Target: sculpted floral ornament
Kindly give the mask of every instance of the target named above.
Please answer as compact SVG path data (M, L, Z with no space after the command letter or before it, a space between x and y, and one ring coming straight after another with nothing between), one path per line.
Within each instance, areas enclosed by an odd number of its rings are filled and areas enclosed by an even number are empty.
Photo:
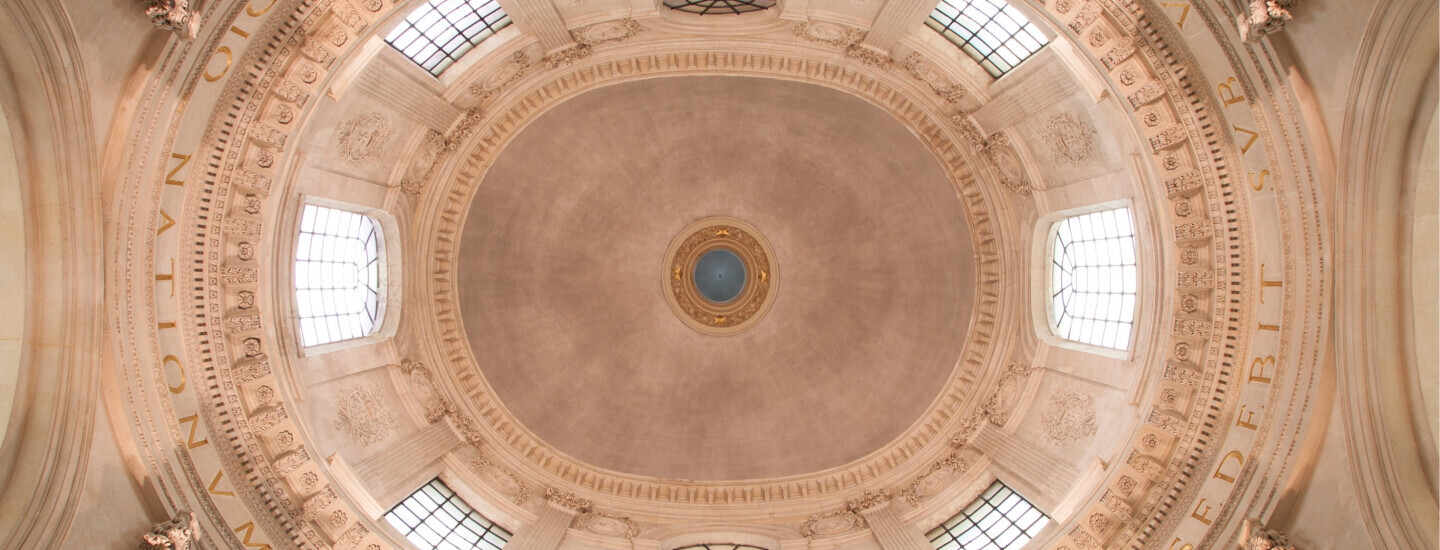
M1240 550L1296 550L1296 546L1290 543L1287 535L1282 532L1270 529L1257 519L1253 518L1245 521L1238 542Z
M952 116L952 120L956 125L964 138L971 143L977 153L994 168L1003 186L1021 196L1031 195L1032 187L1023 163L1011 144L1008 135L998 131L987 138L972 115L962 113Z
M483 455L480 458L471 463L471 468L478 473L502 492L510 497L516 505L524 505L530 497L531 489L515 472L493 461L488 457Z
M547 488L546 493L546 500L551 503L573 511L577 513L584 513L588 511L591 505L590 500L579 497L572 491L563 491L553 488Z
M371 384L362 384L347 389L339 402L337 413L338 418L334 423L336 429L343 431L363 447L385 440L394 429L399 429L398 425L384 405L378 386Z
M802 537L809 539L838 535L853 530L864 529L867 525L864 519L856 513L848 509L841 509L826 513L812 516L800 525L799 532Z
M602 43L624 41L642 32L646 29L639 23L629 18L625 18L615 21L600 23L570 31L572 39L578 44L585 46L591 46Z
M792 34L807 41L845 47L849 47L858 44L866 35L866 31L825 22L816 22L810 19L806 19L792 27Z
M959 429L951 438L953 445L964 446L968 444L984 423L988 422L998 428L1003 427L1009 419L1010 411L1017 401L1029 376L1033 370L1032 366L1022 363L1011 363L997 381L995 387L978 408L961 420Z
M951 103L957 103L967 92L965 88L959 84L955 83L937 67L924 59L918 52L911 52L903 61L902 66L912 77L925 83L939 96Z
M1093 127L1067 112L1050 117L1045 130L1041 132L1040 137L1050 148L1050 157L1052 161L1064 164L1078 164L1091 160L1097 148L1096 133Z
M182 510L178 512L174 518L169 521L155 525L150 532L143 535L138 550L186 550L190 549L199 529L197 520L191 512Z
M1253 43L1259 41L1261 37L1280 31L1294 18L1290 10L1296 7L1298 0L1250 0L1246 13L1240 14L1238 24L1242 40Z
M1040 419L1041 428L1045 439L1059 446L1065 446L1096 433L1097 428L1093 397L1070 390L1063 390L1052 394Z
M191 11L189 5L189 0L149 0L145 12L155 27L174 32L181 40L190 40L195 37L200 25L200 19L195 12Z
M587 530L601 535L624 538L632 541L642 533L640 525L628 517L615 515L592 511L581 514L575 518L574 528Z
M371 164L376 160L395 132L382 115L376 112L369 112L355 116L340 126L337 133L340 157L348 164L355 166L363 166Z
M932 464L927 472L918 476L898 494L910 506L919 506L925 498L938 492L968 470L969 466L967 462L959 457L958 453L952 453L944 458Z

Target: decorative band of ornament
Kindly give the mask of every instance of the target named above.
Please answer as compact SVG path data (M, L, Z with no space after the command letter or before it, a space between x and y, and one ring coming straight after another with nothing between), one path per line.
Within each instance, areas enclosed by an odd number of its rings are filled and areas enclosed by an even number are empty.
M727 335L742 332L755 324L771 307L775 293L776 273L771 246L755 228L736 219L723 217L711 217L693 223L680 232L667 251L664 277L667 301L685 324L702 333L713 335ZM696 265L707 253L722 249L735 255L743 266L744 283L737 296L724 302L711 301L703 295L695 280Z

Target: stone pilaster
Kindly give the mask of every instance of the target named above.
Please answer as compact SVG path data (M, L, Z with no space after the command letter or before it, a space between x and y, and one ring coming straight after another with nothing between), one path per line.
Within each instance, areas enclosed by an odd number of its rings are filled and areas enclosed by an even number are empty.
M1002 480L1014 488L1044 512L1056 509L1080 473L1076 467L1035 444L987 423L974 437L972 446L987 456L995 466L1009 475Z
M551 0L500 0L501 6L520 28L535 34L547 54L560 50L573 45L573 41L560 15Z
M882 550L934 550L919 529L903 522L890 504L890 496L887 490L876 492L866 491L860 498L850 500L848 504L850 511L858 514L865 519Z
M377 500L387 507L407 495L427 479L412 479L433 476L434 472L424 467L438 462L444 455L464 444L446 423L440 422L429 426L402 439L393 441L382 451L355 464L354 469L355 475Z
M375 61L355 80L354 87L364 93L382 101L408 117L441 133L445 133L461 115L462 111L439 96L437 90L433 90L425 84L405 74L415 70L410 67L399 67L400 64L412 64L409 60L388 47L376 55Z
M576 515L588 511L589 501L575 496L573 492L562 492L552 488L547 490L546 505L536 522L519 531L507 545L507 550L556 550L559 546Z
M924 19L935 8L936 2L932 0L887 0L878 13L874 23L868 32L863 44L882 51L889 52L901 36L923 24Z

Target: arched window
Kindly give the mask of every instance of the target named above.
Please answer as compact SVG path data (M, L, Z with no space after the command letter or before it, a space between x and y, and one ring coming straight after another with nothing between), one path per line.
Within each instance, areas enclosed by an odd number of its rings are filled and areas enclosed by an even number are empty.
M1050 232L1049 298L1048 311L1051 330L1059 337L1086 344L1121 350L1130 349L1137 293L1136 248L1133 220L1128 206L1072 216L1055 223Z
M998 78L1038 51L1049 41L1021 12L1003 0L941 0L925 23L960 48L982 66L991 76Z
M676 550L768 550L763 548L755 546L743 544L725 543L704 543L691 545L675 549Z
M405 499L385 514L385 518L412 543L422 549L453 549L500 550L507 544L512 534L486 518L471 507L437 477Z
M438 76L473 47L510 24L511 20L495 0L431 0L414 11L385 38L388 43L433 75Z
M374 331L384 306L382 246L378 222L371 216L308 203L303 208L295 254L294 282L301 344L308 347L368 336Z
M927 536L936 550L1001 550L1024 547L1051 519L1029 502L997 479L982 494L954 516L929 532Z
M764 10L776 6L776 0L664 0L664 5L675 10L703 15L712 14L738 14Z

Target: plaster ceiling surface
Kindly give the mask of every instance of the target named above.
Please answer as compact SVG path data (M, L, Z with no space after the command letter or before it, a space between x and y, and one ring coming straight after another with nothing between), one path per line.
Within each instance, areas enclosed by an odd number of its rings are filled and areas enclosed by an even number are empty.
M479 367L502 403L532 432L559 451L599 468L661 478L726 481L798 475L840 466L880 449L921 418L944 387L960 357L974 298L975 258L961 203L944 171L924 144L889 114L849 94L816 85L756 78L711 76L663 78L608 86L579 95L539 117L506 146L482 181L465 220L457 270L464 329ZM666 248L689 223L711 216L730 216L753 225L775 248L776 275L772 310L748 331L713 337L691 329L668 308L663 287Z

